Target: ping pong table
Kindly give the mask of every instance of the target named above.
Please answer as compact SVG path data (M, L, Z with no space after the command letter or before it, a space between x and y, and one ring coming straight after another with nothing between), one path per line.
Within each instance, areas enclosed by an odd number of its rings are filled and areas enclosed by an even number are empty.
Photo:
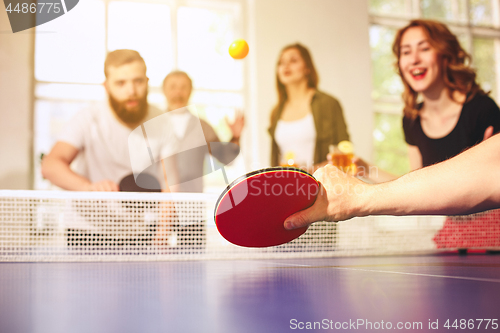
M467 331L476 332L500 330L500 255L488 254L484 250L500 249L500 210L462 217L366 217L335 224L323 222L315 223L304 235L286 245L260 249L247 249L230 244L219 235L213 221L214 197L201 195L144 193L105 193L22 191L0 191L0 333L141 332L215 332L372 331L399 330L431 332ZM163 223L169 225L168 243L158 239L158 228ZM457 250L464 246L471 249L467 255L458 255Z
M211 260L205 261L50 263L0 263L0 332L95 332L279 332L304 331L370 331L381 330L438 331L499 331L500 310L500 255L470 254L463 256L456 254L439 255L256 260Z

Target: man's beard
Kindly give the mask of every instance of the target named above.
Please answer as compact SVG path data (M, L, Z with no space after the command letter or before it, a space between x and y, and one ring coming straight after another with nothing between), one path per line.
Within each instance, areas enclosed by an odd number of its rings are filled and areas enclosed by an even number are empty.
M109 101L110 105L118 118L128 125L134 125L138 123L143 119L144 119L148 111L147 94L147 90L143 98L137 99L138 103L137 105L130 109L127 109L126 104L130 99L121 102L117 100L109 93Z

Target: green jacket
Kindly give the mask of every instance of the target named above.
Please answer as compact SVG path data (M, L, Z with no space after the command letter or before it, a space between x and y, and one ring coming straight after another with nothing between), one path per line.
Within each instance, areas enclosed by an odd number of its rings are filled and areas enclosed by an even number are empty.
M349 140L349 136L343 114L342 108L337 99L323 92L317 91L313 97L311 103L312 114L314 119L316 134L316 139L314 155L314 164L320 163L326 160L326 156L329 152L329 146L333 144L337 144L341 141L345 140ZM272 113L270 126L268 130L272 138L271 161L271 166L279 166L280 156L280 152L274 136L278 120L280 120L284 105L280 103Z

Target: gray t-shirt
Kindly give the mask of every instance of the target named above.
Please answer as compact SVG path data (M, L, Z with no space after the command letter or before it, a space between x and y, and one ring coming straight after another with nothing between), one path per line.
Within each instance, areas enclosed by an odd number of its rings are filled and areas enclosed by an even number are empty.
M70 144L80 151L78 158L78 171L92 182L107 180L119 183L122 178L132 173L139 173L145 170L136 169L151 165L147 172L154 175L164 188L163 174L160 163L154 163L151 159L158 162L163 158L175 154L177 142L167 118L162 117L162 134L161 143L155 142L155 135L148 135L148 141L143 137L141 128L134 130L120 123L109 106L108 102L99 102L92 105L78 112L65 127L58 140ZM164 114L158 108L149 105L148 113L144 122ZM135 138L135 142L144 141L142 145L135 145L135 149L131 149L131 135L141 134ZM141 159L140 163L132 163L131 159L136 162ZM149 146L152 154L147 150Z
M239 152L239 146L235 144L222 144L214 130L208 123L190 112L190 107L196 112L194 106L177 110L168 112L171 122L177 127L183 128L173 131L178 141L178 151L181 153L176 155L174 159L165 159L166 163L174 167L176 174L168 174L168 179L176 179L178 185L175 191L182 192L192 192L196 193L203 192L203 176L215 170L212 167L212 163L217 163L213 159L211 163L203 163L210 150L213 157L219 162L218 164L226 165L234 160ZM185 119L179 117L187 116Z

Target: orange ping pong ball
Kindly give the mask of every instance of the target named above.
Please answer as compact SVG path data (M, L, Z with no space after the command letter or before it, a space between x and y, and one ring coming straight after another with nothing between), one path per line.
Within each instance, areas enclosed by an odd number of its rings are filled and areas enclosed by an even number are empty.
M237 59L242 59L246 57L249 51L249 47L247 43L244 39L237 39L230 45L229 49L229 53L232 58Z

